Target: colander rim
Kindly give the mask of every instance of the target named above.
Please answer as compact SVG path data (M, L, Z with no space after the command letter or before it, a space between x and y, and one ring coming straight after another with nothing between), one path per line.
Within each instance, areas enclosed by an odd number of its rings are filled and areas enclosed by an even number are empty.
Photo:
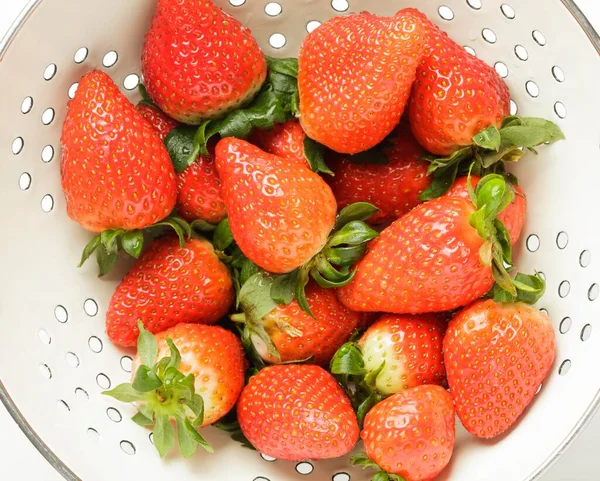
M28 439L53 468L68 481L82 481L48 446L31 426L18 408L0 378L0 400L16 423ZM570 446L591 420L600 407L600 387L593 400L575 426L556 449L530 474L522 481L539 481L544 474L550 469ZM30 0L18 16L0 42L0 63L12 42L23 27L32 13L41 5L44 0ZM576 4L574 0L560 0L568 11L576 20L600 56L600 36L586 16Z

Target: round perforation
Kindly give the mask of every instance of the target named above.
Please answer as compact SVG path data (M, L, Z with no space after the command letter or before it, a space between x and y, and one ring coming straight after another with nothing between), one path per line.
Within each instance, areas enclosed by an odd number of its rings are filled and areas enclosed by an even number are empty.
M314 466L309 462L301 462L296 465L296 470L299 474L303 475L307 475L311 474L314 470Z
M569 281L565 280L560 283L558 290L559 297L564 298L568 296L570 292L571 288L571 285Z
M239 7L245 4L246 2L246 0L229 0L229 2L232 6L237 7Z
M532 31L532 36L535 42L540 46L545 46L547 42L545 36L540 31L536 30Z
M512 99L510 101L510 114L512 115L516 115L518 112L518 106L516 102Z
M491 44L495 44L497 41L497 36L495 32L492 29L488 28L484 28L482 31L482 35L485 41Z
M79 84L78 82L74 82L76 83L72 84L68 91L68 95L70 99L74 99L79 86Z
M571 360L567 359L560 364L559 371L558 371L561 376L565 376L570 371L572 364Z
M517 57L519 59L523 61L527 61L529 57L527 49L522 45L516 45L514 50Z
M56 76L58 69L56 64L51 64L46 67L43 76L46 81L50 81L51 80Z
M449 7L445 5L443 5L438 8L438 13L441 18L447 21L450 21L454 19L455 15L454 16L454 11Z
M476 10L480 10L482 8L482 4L481 0L467 0L467 4L472 8Z
M590 301L594 301L597 299L600 292L600 288L598 284L594 283L595 284L592 284L588 290L588 298Z
M590 265L591 261L591 252L587 250L584 250L580 255L579 260L580 266L584 268L586 268Z
M562 102L558 101L557 101L554 106L554 110L557 116L561 119L565 119L567 116L567 110L565 106Z
M43 125L49 126L54 120L55 116L55 110L52 108L47 108L43 113L41 118Z
M503 4L502 6L501 4L501 10L503 14L507 19L511 20L515 18L516 14L515 15L515 11L511 6L507 4Z
M57 405L58 409L63 411L64 412L70 412L71 410L71 409L68 403L62 399L57 401Z
M346 0L332 0L331 4L333 9L339 12L344 12L348 10L349 8L349 2Z
M21 107L21 112L24 114L28 114L32 109L34 104L34 100L30 95L23 100Z
M73 368L76 368L80 366L80 360L78 356L76 354L72 352L68 352L66 355L66 361L69 366Z
M23 151L24 147L24 140L22 137L18 137L13 140L12 145L12 152L14 155L18 155Z
M254 478L254 480L252 481L270 481L269 479L262 476L261 476Z
M91 336L88 341L88 345L91 351L95 353L99 353L102 352L103 348L103 343L100 338L99 338L95 336Z
M54 157L54 150L53 146L49 145L46 145L43 149L41 154L41 158L44 163L48 163L52 161Z
M466 45L464 48L468 53L474 56L476 56L476 52L471 46Z
M132 373L132 366L133 362L131 357L129 356L123 356L120 361L120 365L123 370L124 371L128 373Z
M589 340L591 336L592 332L592 327L590 324L586 324L582 329L580 336L581 341L585 342Z
M272 17L280 15L282 12L282 7L279 3L275 2L270 2L265 5L265 12L268 16L272 16Z
M332 477L332 481L351 481L351 478L349 474L347 473L337 473Z
M276 460L276 458L263 453L260 454L260 455L262 459L268 462L275 462Z
M110 389L110 388L112 384L110 378L106 375L107 374L101 373L96 376L96 382L98 386L102 389Z
M553 68L552 66L552 74L554 78L557 82L561 83L565 81L565 74L562 68L558 66L554 66Z
M61 305L59 305L55 307L54 311L55 319L59 322L63 324L67 322L68 320L68 313L65 307Z
M90 427L90 428L87 429L87 432L88 438L95 442L99 442L100 438L99 432L95 429Z
M562 250L566 248L568 246L569 238L567 233L563 231L561 231L557 236L556 241L557 247Z
M103 66L106 68L110 68L114 66L118 61L118 57L119 59L118 53L115 51L108 51L103 58Z
M85 47L80 47L76 52L74 56L74 62L78 64L80 64L84 62L87 58L89 53L89 50Z
M140 76L134 73L127 76L126 76L123 82L124 88L129 91L133 91L134 90L138 87L140 83Z
M52 379L52 372L50 367L46 364L40 364L39 367L40 374L46 379L48 380Z
M495 62L497 63L493 66L500 77L504 78L508 77L509 72L508 68L506 64L502 62Z
M83 305L85 313L89 316L92 317L96 316L98 313L98 306L94 299L89 298L84 301L84 305Z
M28 190L31 186L32 180L32 178L30 174L26 172L23 172L19 178L19 188L24 191Z
M41 201L41 207L42 211L46 213L50 213L53 210L54 206L54 201L53 197L49 194L45 194L47 195L44 195Z
M537 84L533 81L530 81L526 82L526 90L529 95L533 98L537 98L539 95L539 88Z
M119 410L113 407L109 407L106 412L109 419L112 421L116 423L120 423L121 422L123 418Z
M527 238L526 243L527 250L531 252L535 252L539 249L540 245L540 241L539 237L535 234L532 234Z
M125 440L124 440L120 442L120 446L124 453L130 455L135 455L136 453L136 449L133 443L129 441Z
M572 321L570 317L564 317L560 323L559 328L559 332L562 334L566 334L570 329L572 325Z
M52 339L49 333L44 329L40 329L38 332L38 336L40 340L42 343L47 345L51 344Z
M75 395L78 400L87 402L88 400L89 402L89 396L88 392L84 389L80 387L79 387L75 389Z
M308 33L310 33L317 29L320 25L321 27L321 22L320 22L316 20L312 20L307 23L306 29Z
M269 38L269 44L275 49L279 49L284 47L286 43L286 38L283 34L279 33L273 33Z

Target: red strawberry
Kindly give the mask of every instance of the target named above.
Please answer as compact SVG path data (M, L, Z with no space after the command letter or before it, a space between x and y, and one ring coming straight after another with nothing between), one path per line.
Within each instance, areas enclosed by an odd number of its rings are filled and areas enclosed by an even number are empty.
M441 387L425 385L413 388L394 395L378 404L367 414L361 436L364 442L367 459L363 454L353 458L353 464L378 468L385 472L403 477L408 481L424 481L433 479L442 472L449 462L453 453L455 437L454 411L450 395Z
M233 408L244 387L246 362L240 341L234 334L220 327L194 324L180 324L154 337L140 325L141 332L138 343L138 353L133 362L132 384L123 384L110 391L102 393L124 402L137 402L139 413L132 419L140 425L154 425L153 443L163 458L175 444L175 425L181 453L186 457L192 456L199 445L212 452L212 447L203 440L196 428L212 424L221 418Z
M425 384L432 384L441 385L445 384L445 373L442 350L442 346L445 330L445 324L441 322L434 316L405 316L389 314L385 314L363 334L358 343L362 352L366 373L383 368L377 376L375 386L378 391L385 395L393 394L412 387Z
M187 168L178 174L178 210L182 217L188 221L203 220L213 224L217 224L227 217L227 213L221 188L221 183L214 160L214 153L206 156L201 156Z
M220 261L209 242L198 239L189 239L183 249L176 237L165 237L156 240L152 243L125 277L111 299L106 318L107 334L114 343L123 346L134 346L139 333L137 323L139 319L149 332L156 333L166 330L182 322L208 324L214 324L227 313L233 301L234 295L230 274L224 264Z
M391 222L402 216L420 203L418 195L429 186L430 180L427 174L428 163L420 159L425 152L416 141L408 129L400 128L392 139L390 148L385 151L389 164L383 165L354 163L351 157L340 157L337 163L332 165L335 175L329 182L338 204L338 209L357 202L369 202L381 210L369 219L372 224Z
M520 186L513 186L515 193L515 197L512 203L502 212L498 215L498 219L504 224L509 233L511 239L511 243L515 245L519 239L525 222L527 207L527 202L526 197ZM453 197L459 197L469 200L469 195L467 185L467 177L458 178L446 195ZM475 188L480 179L478 176L471 176L473 188Z
M264 57L249 29L208 0L159 0L150 29L146 36L142 57L142 63L145 85L150 96L159 108L178 121L190 124L200 124L204 119L217 118L237 108L252 98L260 89L266 77L267 65Z
M539 386L549 373L556 355L555 335L550 318L536 308L520 303L498 303L492 300L482 300L459 312L450 323L444 343L444 354L450 388L458 416L466 429L474 435L483 438L493 438L503 433L513 425L533 399Z
M281 365L267 367L251 378L241 395L237 408L238 419L243 433L256 449L265 454L279 459L297 461L327 459L343 456L351 451L358 439L359 430L356 418L349 399L334 378L322 368L312 365Z
M367 254L357 265L356 275L350 283L338 290L339 299L351 310L407 313L440 312L467 305L487 293L493 285L495 279L503 289L515 296L517 292L512 280L505 271L505 264L510 258L510 246L503 246L501 233L495 228L494 219L512 199L513 191L507 188L504 178L498 175L490 175L482 179L477 189L477 202L479 210L469 201L460 198L442 197L420 205L385 229L377 239L370 244Z
M427 50L418 69L410 101L409 116L414 135L424 148L435 155L450 155L459 148L473 144L473 136L491 126L500 127L503 119L510 114L510 94L507 86L494 69L466 51L442 32L421 13L411 9L413 15L420 17L427 30Z
M167 150L152 128L135 109L108 75L99 71L92 71L82 78L75 97L69 104L61 139L62 153L62 187L65 194L68 215L92 232L101 232L110 228L130 230L145 228L168 216L174 208L177 194L174 170Z
M138 104L136 107L137 111L150 123L163 142L168 134L180 124L169 117L163 112L147 104Z
M255 145L265 152L276 155L299 165L306 166L307 161L304 154L304 141L306 136L298 120L290 120L283 124L276 124L274 128L270 131L258 129L254 131L249 140L249 142Z
M314 364L327 365L333 355L342 344L347 341L362 319L362 314L348 310L338 300L334 290L324 288L313 282L309 282L306 288L306 298L314 317L303 311L296 300L287 305L281 304L277 306L259 322L265 331L273 345L279 353L279 357L270 354L264 339L255 333L252 338L259 354L267 362L274 363L304 360L312 356ZM252 333L253 329L252 323L248 323L247 327Z
M334 18L326 22L307 36L302 45L299 57L299 70L298 83L300 98L301 123L308 136L338 152L352 154L367 150L378 144L393 131L398 124L406 105L425 43L425 30L421 18L410 10L400 11L396 17L381 17L367 13L363 13Z
M239 247L249 259L267 271L274 273L288 273L312 259L324 246L335 222L337 206L330 188L320 177L305 165L292 164L287 160L264 152L245 141L226 137L218 143L216 150L216 164L223 187L223 194L233 236Z

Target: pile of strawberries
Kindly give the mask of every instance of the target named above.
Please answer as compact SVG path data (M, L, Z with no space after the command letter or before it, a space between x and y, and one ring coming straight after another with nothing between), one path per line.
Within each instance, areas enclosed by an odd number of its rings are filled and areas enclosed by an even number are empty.
M213 424L267 455L286 460L317 460L347 455L362 437L365 453L355 455L352 463L376 469L373 480L429 480L437 476L451 460L455 437L455 412L470 434L491 439L510 429L531 402L555 359L555 337L549 317L533 307L546 288L540 275L515 273L512 249L521 234L527 207L524 191L504 166L539 146L563 139L562 131L549 120L509 116L509 90L494 70L459 46L416 9L404 9L391 18L362 13L331 19L305 37L298 59L266 58L248 29L208 0L160 0L143 48L144 101L134 107L105 72L86 73L69 107L62 136L62 182L69 216L96 235L84 251L82 263L95 253L102 276L113 269L121 252L138 260L115 291L106 316L107 335L118 346L138 348L132 381L105 394L139 406L134 422L154 429L154 443L162 457L177 443L183 456L192 456L199 445L212 452L197 428Z

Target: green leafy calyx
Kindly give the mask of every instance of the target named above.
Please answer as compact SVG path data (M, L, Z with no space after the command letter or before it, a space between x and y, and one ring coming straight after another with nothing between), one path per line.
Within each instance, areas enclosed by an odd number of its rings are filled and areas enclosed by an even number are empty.
M360 466L364 469L370 468L378 471L371 477L371 481L407 481L403 476L398 475L385 472L380 466L369 458L365 453L361 452L356 454L352 456L350 461L353 466Z
M138 351L141 363L134 376L132 383L124 383L111 390L102 393L120 401L129 403L136 402L138 406L138 413L131 419L141 426L154 426L153 441L162 458L174 447L176 435L181 454L185 457L191 457L200 446L212 453L212 448L197 431L197 427L202 425L204 417L204 403L202 397L195 392L195 378L193 374L186 375L179 370L181 363L181 354L170 338L166 340L170 350L170 356L158 359L158 345L155 337L144 329L143 324L138 320L140 334L138 340ZM175 422L177 430L173 426L172 421Z

